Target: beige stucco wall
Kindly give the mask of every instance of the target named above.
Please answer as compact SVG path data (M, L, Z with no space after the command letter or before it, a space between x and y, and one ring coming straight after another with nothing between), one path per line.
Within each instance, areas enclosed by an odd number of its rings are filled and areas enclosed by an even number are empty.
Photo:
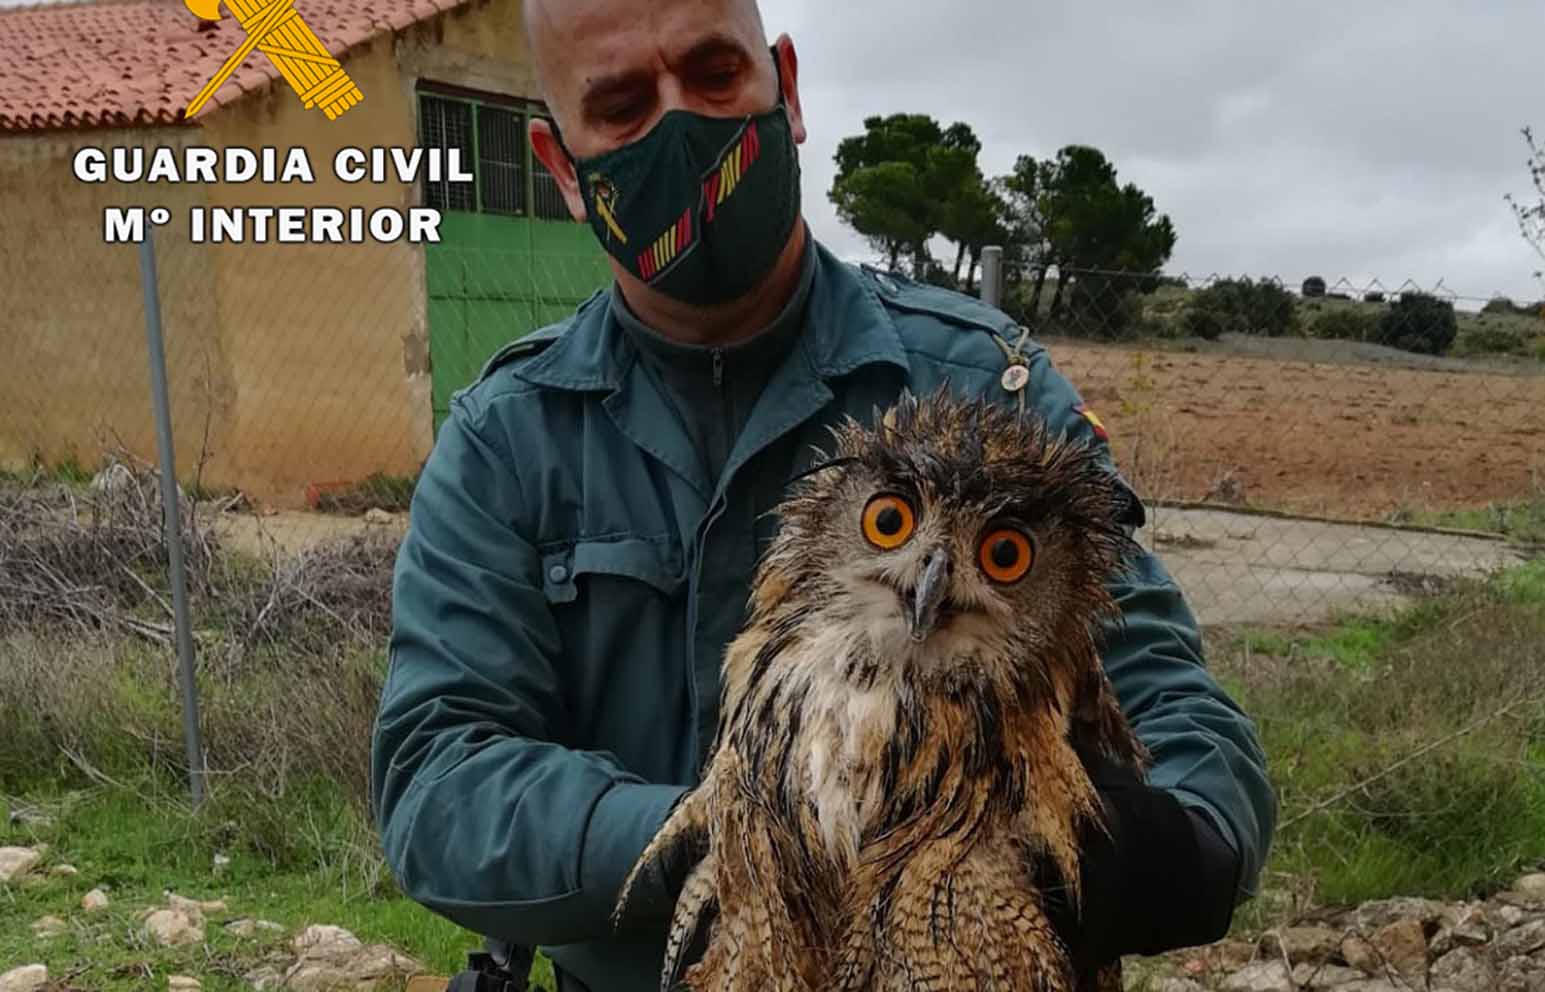
M137 246L105 243L102 217L107 206L162 205L181 215L204 199L202 188L184 185L131 189L117 183L87 184L75 180L70 163L76 150L86 145L182 145L190 136L186 128L153 131L77 133L0 139L0 465L19 469L37 455L52 464L72 457L88 467L96 465L104 448L118 442L146 457L155 453ZM231 400L220 360L213 295L165 286L161 304L167 325L179 330L167 340L167 366L175 382L173 417L185 434L208 404L194 396L213 394L217 406ZM156 236L162 268L170 274L193 270L196 260L158 232ZM213 356L207 372L202 357Z
M0 465L74 457L93 467L113 432L142 457L155 457L137 256L134 246L102 244L102 209L111 203L170 207L174 222L156 234L180 477L188 481L204 452L203 483L235 487L276 506L300 504L308 484L356 480L377 471L403 476L417 471L432 444L431 389L422 248L406 243L349 245L189 244L186 218L192 206L417 206L418 186L399 182L347 184L332 175L333 156L340 147L411 146L417 141L415 84L419 77L520 96L535 96L516 0L488 0L354 50L344 64L365 98L335 122L304 106L284 85L207 114L199 127L0 138L0 437ZM306 147L316 178L315 184L83 185L71 175L70 157L81 144Z

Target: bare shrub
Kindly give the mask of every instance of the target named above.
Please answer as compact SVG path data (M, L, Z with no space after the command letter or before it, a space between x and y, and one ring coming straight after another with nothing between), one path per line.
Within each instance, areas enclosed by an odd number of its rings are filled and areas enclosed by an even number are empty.
M52 485L0 486L0 727L0 779L24 780L69 764L96 777L187 773L157 478L144 468L121 462L95 488ZM185 499L183 535L210 792L270 803L314 778L336 783L362 807L368 798L368 746L385 664L396 540L388 534L372 533L322 542L297 553L275 552L261 557L226 550Z

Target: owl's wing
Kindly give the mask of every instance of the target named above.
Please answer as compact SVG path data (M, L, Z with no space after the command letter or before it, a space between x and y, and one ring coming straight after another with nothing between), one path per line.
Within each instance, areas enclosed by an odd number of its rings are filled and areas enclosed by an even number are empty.
M1072 711L1070 734L1072 744L1082 754L1099 754L1142 775L1150 762L1148 752L1132 730L1123 712L1113 689L1102 667L1097 662L1085 672Z
M716 879L717 868L714 857L710 854L696 865L688 876L676 905L668 934L661 978L661 990L672 989L681 979L686 963L700 956L700 951L718 906Z

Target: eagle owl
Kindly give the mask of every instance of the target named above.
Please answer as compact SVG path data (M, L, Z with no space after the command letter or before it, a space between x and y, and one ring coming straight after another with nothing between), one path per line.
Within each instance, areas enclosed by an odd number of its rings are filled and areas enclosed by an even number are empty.
M684 884L669 932L662 989L681 981L697 992L915 990L1070 990L1105 985L1116 972L1077 976L1047 916L1038 879L1058 879L1077 900L1079 830L1103 814L1076 747L1140 770L1147 757L1123 717L1099 660L1101 624L1118 614L1106 587L1135 547L1121 522L1127 494L1090 446L1051 435L1040 420L942 391L920 400L907 394L870 430L850 420L835 430L836 455L794 484L778 510L781 530L758 567L746 626L725 654L720 726L700 784L679 803L638 864L677 844L701 856ZM683 973L685 951L707 926L703 956Z

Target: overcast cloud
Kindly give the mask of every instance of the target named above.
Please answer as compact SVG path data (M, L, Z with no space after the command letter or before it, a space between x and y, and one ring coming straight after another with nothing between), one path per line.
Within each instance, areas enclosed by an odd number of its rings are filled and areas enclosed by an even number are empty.
M971 123L985 144L980 161L989 176L1006 172L1020 153L1046 157L1068 143L1093 144L1113 159L1121 179L1137 182L1173 220L1179 235L1171 272L1278 275L1291 286L1310 274L1397 287L1408 279L1428 289L1439 283L1464 296L1538 299L1542 288L1530 277L1539 262L1522 240L1502 194L1529 192L1523 124L1545 132L1545 4L1538 0L1265 3L1252 0L976 0L956 5L868 0L761 0L770 36L788 31L801 55L801 91L811 137L802 150L807 215L818 237L846 258L873 258L864 241L838 221L828 199L836 145L871 115L914 111Z

